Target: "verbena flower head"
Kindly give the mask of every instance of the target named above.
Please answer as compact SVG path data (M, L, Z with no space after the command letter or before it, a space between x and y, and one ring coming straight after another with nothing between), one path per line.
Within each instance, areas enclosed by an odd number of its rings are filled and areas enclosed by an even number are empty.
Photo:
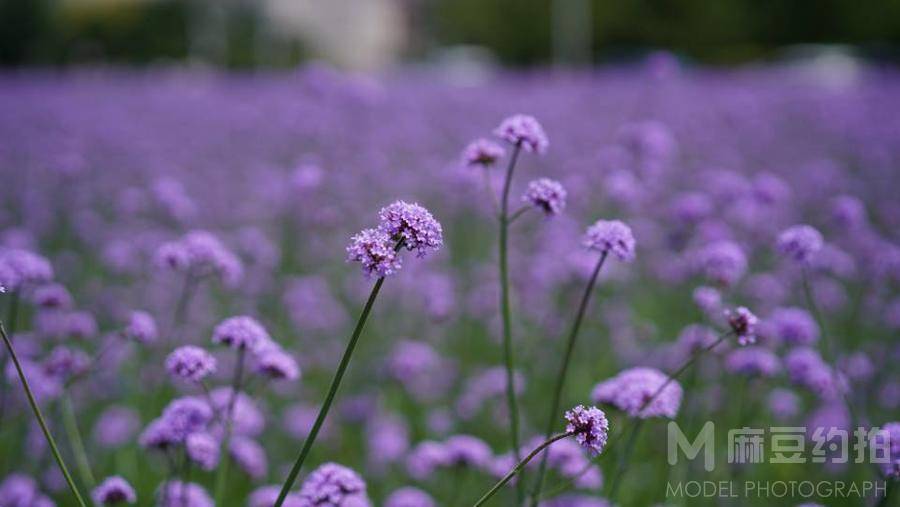
M437 505L432 497L425 492L417 488L411 487L402 487L391 493L384 502L384 507L435 507Z
M817 253L822 249L824 241L821 233L814 228L808 225L795 225L785 230L779 234L777 241L777 250L784 256L798 263L808 263L813 257Z
M505 155L505 151L503 147L492 141L483 138L475 140L471 143L463 150L462 157L463 164L470 167L475 166L489 167L495 164L501 158Z
M264 478L268 470L268 460L265 451L261 445L254 440L246 436L240 435L235 435L230 442L228 452L231 457L241 470L242 470L252 479L259 479Z
M149 313L142 311L132 311L122 334L127 338L142 344L147 344L155 342L158 337L158 331L156 323L154 319Z
M179 441L183 441L188 434L205 430L213 417L213 410L207 402L199 397L185 396L176 399L169 403L163 411L162 418L169 426L170 430Z
M222 344L235 349L244 349L253 351L259 346L271 341L269 334L263 326L253 318L248 316L235 316L227 319L218 324L214 330L212 338L213 343Z
M522 198L524 202L530 203L534 206L542 210L546 215L551 216L559 214L565 209L567 193L563 186L557 181L546 178L540 178L529 183L526 191Z
M756 339L756 326L759 320L750 310L745 307L736 307L738 308L726 310L725 315L729 325L732 331L736 336L740 345L746 345L755 343Z
M15 507L22 507L31 506L39 494L37 482L30 476L20 473L10 473L0 484L0 505L9 505Z
M27 286L36 286L48 283L53 279L54 273L50 262L45 258L26 249L10 249L0 250L0 270L2 277L0 281L7 291L15 291Z
M379 228L390 236L391 240L395 242L402 241L402 246L411 251L417 251L417 257L423 257L430 251L436 251L443 245L442 229L441 225L427 209L415 203L411 204L403 201L397 201L385 207L379 212L380 222Z
M885 477L895 480L900 479L900 422L890 422L883 425L880 431L875 437L876 442L887 447L889 454L889 458L887 463L882 463L881 468Z
M599 220L587 228L583 243L585 247L605 253L613 253L620 261L631 262L635 257L635 240L631 230L626 224L617 220Z
M195 230L187 233L178 240L161 245L157 251L156 256L157 263L163 267L178 271L186 272L196 277L217 276L227 285L234 286L240 281L243 275L243 266L239 258L230 250L213 234L207 231Z
M266 485L258 488L250 493L247 503L247 507L273 507L280 493L281 485ZM287 495L283 504L284 507L300 507L303 505L298 495L292 492Z
M652 417L662 417L673 418L677 415L683 394L682 386L676 380L665 384L668 379L667 375L656 369L644 367L635 367L623 371L614 377L595 386L592 393L593 402L610 404L626 412L629 416L644 419Z
M218 440L210 434L206 432L196 432L188 435L185 439L185 451L188 458L202 469L209 471L214 469L219 464L220 450L220 444Z
M360 262L364 273L368 276L386 277L396 272L401 268L401 260L388 233L380 229L365 229L351 238L351 242L346 249L348 253L348 261Z
M166 369L172 376L195 382L199 382L216 370L216 361L214 357L204 349L193 345L188 345L177 348L166 357L165 365Z
M444 443L446 457L450 466L459 466L482 467L486 466L493 458L493 454L489 446L482 440L476 437L469 435L455 435L448 438Z
M697 261L699 270L710 282L727 287L735 284L745 273L747 269L747 259L740 246L730 241L724 240L714 242L702 248L697 254Z
M293 357L279 347L268 347L256 355L255 369L260 374L271 379L292 381L297 380L300 376L300 369Z
M791 382L807 389L814 394L825 400L831 400L837 397L846 387L845 380L840 374L836 375L834 370L821 356L816 350L810 347L798 347L788 352L784 359L784 363L788 378Z
M358 474L351 469L335 463L325 463L313 471L304 482L298 494L303 506L314 507L362 507L370 505L366 491L366 484Z
M437 468L446 466L450 463L450 459L448 451L445 445L441 442L428 440L419 442L407 456L406 461L406 468L409 475L415 479L420 480L424 480L430 477Z
M91 496L94 502L98 505L104 506L108 505L131 504L135 503L137 499L136 493L130 484L123 478L119 476L111 476L102 481L92 492Z
M534 117L528 115L518 114L504 119L498 127L494 130L494 134L512 144L521 146L525 151L540 154L545 153L549 145L549 141L542 127Z
M48 375L64 380L83 374L90 368L91 361L88 355L80 349L59 345L54 348L45 360L43 364L45 370Z
M68 309L72 307L73 301L72 297L68 290L61 284L51 283L39 287L34 290L31 298L35 305L44 309Z
M776 336L783 342L789 345L810 345L816 342L819 337L819 328L813 317L805 309L794 307L776 308L766 321L771 325Z
M587 408L582 405L578 405L565 413L565 418L568 423L566 427L566 433L572 433L579 444L593 454L598 454L602 452L607 442L609 428L609 424L604 412L596 407L591 407Z
M725 368L729 373L745 375L753 377L771 377L777 374L780 370L781 365L777 356L771 350L758 346L747 347L736 349L729 353L725 360Z
M213 500L207 492L201 485L194 483L183 483L179 480L172 480L163 484L157 492L157 507L215 507Z

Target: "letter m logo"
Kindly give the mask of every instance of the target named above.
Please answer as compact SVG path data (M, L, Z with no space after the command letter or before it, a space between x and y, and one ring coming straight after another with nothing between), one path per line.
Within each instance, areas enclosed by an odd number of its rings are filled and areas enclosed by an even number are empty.
M713 471L715 464L715 451L714 447L715 439L714 423L708 420L704 425L694 441L690 443L675 421L669 421L667 428L667 458L669 466L678 464L678 450L680 449L685 455L688 460L694 460L702 449L704 452L704 469L708 472Z

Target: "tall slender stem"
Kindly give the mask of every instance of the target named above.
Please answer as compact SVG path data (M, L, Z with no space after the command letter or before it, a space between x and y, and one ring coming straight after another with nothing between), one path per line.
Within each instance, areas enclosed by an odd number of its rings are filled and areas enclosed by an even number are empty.
M221 449L221 456L216 480L215 493L215 505L220 505L225 491L225 486L227 479L230 459L229 456L229 446L233 423L233 412L237 397L240 390L246 354L246 348L240 347L237 354L237 361L231 387L231 391L226 408L224 418L224 422L225 426Z
M610 492L608 496L609 501L614 504L618 490L633 453L636 442L644 421L643 419L637 419L633 425L632 430L623 452L620 456L615 474L611 482L610 488Z
M293 485L312 446L316 439L321 427L325 420L332 404L365 324L384 281L384 277L380 277L375 283L361 314L333 379L327 395L320 409L316 419L286 480L273 507L281 507L285 500L290 489Z
M510 441L516 461L521 461L521 452L519 448L519 416L514 381L514 372L515 364L512 345L511 326L510 293L508 262L509 197L512 178L517 160L521 147L517 142L512 152L507 169L501 198L499 220L499 263L500 289L500 303L502 318L503 350L506 373L506 388L508 415L510 423ZM518 504L522 505L524 498L524 481L520 480L516 485Z
M609 252L604 251L598 260L584 291L566 343L566 348L557 378L545 432L545 438L549 438L552 433L554 424L557 420L561 397L578 334L592 293L598 277ZM531 504L536 505L543 486L548 457L546 453L542 458L539 466L534 486L531 493Z
M48 428L44 418L32 392L20 363L16 355L12 344L1 321L0 324L0 333L10 356L16 369L31 408L47 441L53 455L65 479L68 486L81 507L87 507L69 472L54 440Z
M536 448L524 458L519 461L510 472L509 472L475 503L473 507L478 507L482 505L493 496L507 483L528 464L531 460L545 449L555 442L562 439L573 435L573 433L562 433L552 437L544 442Z
M7 310L7 321L10 325L10 335L15 334L18 315L18 311L20 299L20 294L18 289L11 292L9 303ZM4 378L0 377L0 422L1 424L6 413L7 382ZM2 360L0 360L0 374L6 371L7 356L3 355Z
M83 439L77 423L77 419L71 398L67 392L62 399L63 409L63 422L72 452L75 458L75 464L83 484L91 491L96 484L87 455L84 445Z

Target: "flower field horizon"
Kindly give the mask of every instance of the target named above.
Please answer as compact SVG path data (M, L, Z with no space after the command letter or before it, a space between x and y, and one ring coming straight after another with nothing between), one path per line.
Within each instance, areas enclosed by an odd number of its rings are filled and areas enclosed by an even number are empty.
M235 73L175 68L0 72L0 314L6 345L0 357L0 507L148 505L195 507L539 505L545 507L676 505L890 505L900 499L900 341L900 72L868 65L838 76L799 66L761 65L728 70L684 67L662 58L631 67L498 73L475 81L412 68L378 76L350 74L315 63L289 72ZM792 427L802 461L779 461L775 436ZM707 434L715 426L710 457L672 454ZM758 459L735 458L760 434ZM872 460L882 444L886 458Z

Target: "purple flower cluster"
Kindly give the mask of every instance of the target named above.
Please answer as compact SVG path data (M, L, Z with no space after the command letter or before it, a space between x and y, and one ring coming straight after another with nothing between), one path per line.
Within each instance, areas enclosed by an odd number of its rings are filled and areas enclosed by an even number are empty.
M379 228L389 236L391 241L399 244L410 251L416 251L418 257L425 257L429 251L437 251L443 245L443 236L441 224L423 207L415 203L410 204L403 201L397 201L379 210L380 224Z
M565 413L565 418L567 422L566 431L574 436L579 445L583 447L593 454L598 454L602 452L606 444L609 430L609 424L603 411L595 407L586 408L582 405L578 405Z
M112 476L103 480L92 492L91 496L94 502L98 505L104 506L109 505L132 504L137 501L137 496L131 485L123 478L119 476Z
M737 338L740 345L746 345L755 343L756 339L756 327L759 320L750 310L745 307L738 307L732 310L727 310L725 314L730 328Z
M300 505L304 507L368 507L370 503L367 495L365 482L355 471L335 463L325 463L310 473L302 485L298 494Z
M644 367L635 367L623 371L614 377L598 384L594 388L591 395L592 400L596 403L604 403L612 405L625 412L632 417L643 419L654 417L674 418L678 412L683 394L682 386L676 381L670 381L667 375L656 369Z
M218 276L227 286L235 286L241 281L244 272L243 265L239 258L230 250L211 232L200 230L196 230L187 233L178 240L166 243L160 246L156 253L157 262L160 266L185 273L191 276L200 278L210 276Z
M546 178L540 178L529 183L526 191L522 198L523 201L531 204L542 211L548 216L558 215L565 209L567 192L564 187L557 181Z
M549 141L542 127L534 117L528 115L518 114L503 120L499 126L495 129L494 134L513 145L520 146L526 151L541 154L545 153L549 145Z
M799 263L807 263L823 248L823 238L821 233L814 228L808 225L796 225L787 229L780 233L777 239L777 248L780 253L787 258Z
M613 253L620 261L630 262L635 259L635 240L631 230L627 225L620 221L616 220L609 221L605 220L599 220L587 228L582 244L589 249L605 253Z
M463 151L462 156L463 164L467 166L481 166L487 168L492 166L501 158L505 155L505 151L503 147L492 141L481 138L474 141L467 145Z
M348 255L348 261L359 262L362 266L364 273L368 276L374 275L378 277L385 277L393 274L401 269L401 260L389 234L381 229L365 229L352 237L350 245L346 248Z
M196 346L188 345L176 349L166 358L165 367L171 376L194 382L199 382L215 371L216 367L216 359L204 349Z

